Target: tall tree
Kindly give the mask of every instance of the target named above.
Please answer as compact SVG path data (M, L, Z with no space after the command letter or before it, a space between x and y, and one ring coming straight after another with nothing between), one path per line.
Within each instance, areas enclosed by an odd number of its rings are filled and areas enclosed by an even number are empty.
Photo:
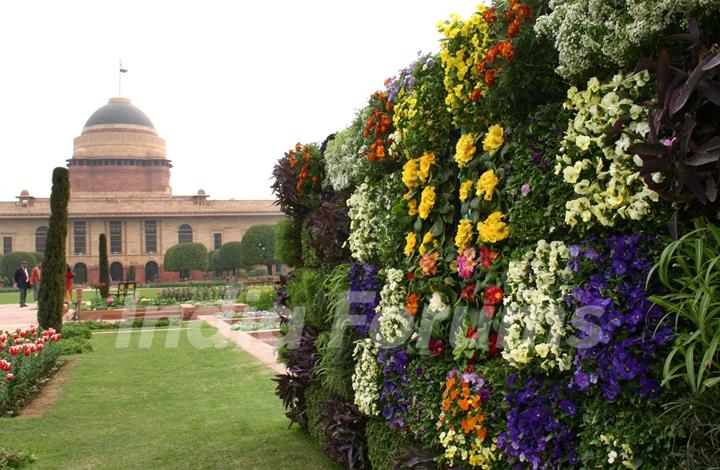
M109 296L110 286L109 264L107 250L107 239L105 234L101 233L99 236L99 284L98 284L101 297L104 299Z
M40 290L38 306L38 323L43 328L54 328L59 331L62 329L62 320L64 309L65 274L67 265L66 258L66 244L68 217L68 204L70 193L69 171L65 168L59 167L53 170L50 204L51 210L43 267L43 279Z

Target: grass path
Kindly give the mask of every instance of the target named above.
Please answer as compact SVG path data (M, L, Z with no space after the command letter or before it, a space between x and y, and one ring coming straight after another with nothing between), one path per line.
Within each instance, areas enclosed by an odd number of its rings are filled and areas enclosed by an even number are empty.
M15 290L11 292L0 292L0 304L17 304L19 301L19 292ZM138 288L136 293L138 298L143 297L154 299L158 291L163 290L159 288ZM84 292L84 300L92 300L97 296L96 291L87 288ZM29 303L34 301L34 295L31 289L29 290L27 299ZM110 291L112 292L116 292L116 288Z
M0 444L31 450L38 458L32 468L65 469L221 469L230 468L253 469L337 469L322 453L306 434L295 428L289 429L280 401L275 397L271 373L248 355L229 346L196 349L189 331L167 332L160 330L154 332L151 347L139 348L139 333L132 333L129 347L116 347L117 333L93 336L94 352L79 356L55 407L39 417L0 419ZM179 335L179 347L164 348L167 335ZM209 338L215 330L203 324L202 335Z

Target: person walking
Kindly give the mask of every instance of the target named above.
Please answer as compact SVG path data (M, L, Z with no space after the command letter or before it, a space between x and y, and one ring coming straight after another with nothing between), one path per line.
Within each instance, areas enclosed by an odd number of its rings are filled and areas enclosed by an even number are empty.
M28 262L25 260L21 260L21 265L16 271L14 275L14 282L18 289L19 289L20 297L19 301L20 307L25 307L27 306L26 302L27 292L30 285L30 276L28 272Z
M73 281L74 275L72 270L68 264L67 266L65 276L65 302L72 301L73 299L72 293L73 285Z
M37 303L39 298L39 292L42 275L42 265L39 261L36 266L32 270L30 277L30 283L33 289L34 299L35 303Z

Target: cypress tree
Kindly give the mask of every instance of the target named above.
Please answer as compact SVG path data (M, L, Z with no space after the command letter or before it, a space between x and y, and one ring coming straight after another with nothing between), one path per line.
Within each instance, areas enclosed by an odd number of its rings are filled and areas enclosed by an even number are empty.
M38 307L38 323L43 328L54 328L59 331L62 329L62 322L64 307L65 274L67 265L66 258L66 244L68 217L68 204L70 193L69 171L65 168L59 167L53 170L50 204L51 210L43 267L43 281L40 289Z
M105 233L101 233L99 236L99 289L101 297L105 300L109 295L110 287L109 264L107 250L107 241Z

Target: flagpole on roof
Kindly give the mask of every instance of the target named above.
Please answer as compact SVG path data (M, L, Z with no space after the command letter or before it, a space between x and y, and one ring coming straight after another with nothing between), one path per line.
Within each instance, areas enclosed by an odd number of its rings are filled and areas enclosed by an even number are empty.
M119 81L118 86L119 90L118 91L118 97L122 97L122 87L121 89L122 81L122 75L123 73L127 73L127 69L123 67L121 58L120 60L119 58Z

